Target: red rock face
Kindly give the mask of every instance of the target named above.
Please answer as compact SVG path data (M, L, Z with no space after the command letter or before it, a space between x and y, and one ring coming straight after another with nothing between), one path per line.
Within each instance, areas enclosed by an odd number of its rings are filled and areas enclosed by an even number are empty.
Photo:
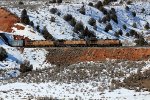
M105 58L114 59L128 60L132 60L133 61L146 59L150 57L150 48L136 48L132 47L134 48L90 48L86 50L83 52L83 56L81 56L80 60L83 61L87 60L88 61L99 61L107 59Z
M0 8L0 31L8 32L12 32L12 28L16 22L17 23L20 22L20 18L13 14L9 11L4 8Z
M141 48L131 47L129 48L52 48L46 49L50 52L49 53L47 56L47 60L52 63L58 65L68 65L77 63L81 62L90 61L103 61L107 59L107 58L111 59L126 60L135 61L146 60L150 58L150 48Z

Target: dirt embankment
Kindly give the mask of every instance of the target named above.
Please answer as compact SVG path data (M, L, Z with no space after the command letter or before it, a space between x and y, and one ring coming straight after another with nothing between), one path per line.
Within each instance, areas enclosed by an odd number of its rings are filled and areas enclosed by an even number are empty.
M49 52L49 54L47 56L48 61L54 64L59 65L68 65L77 63L81 62L90 61L103 61L107 59L107 58L111 59L128 60L135 61L147 59L150 57L150 48L51 48L46 50L50 51Z
M0 6L0 31L8 32L12 32L12 28L16 22L17 23L20 22L20 18L18 17L14 14L4 8L1 8Z

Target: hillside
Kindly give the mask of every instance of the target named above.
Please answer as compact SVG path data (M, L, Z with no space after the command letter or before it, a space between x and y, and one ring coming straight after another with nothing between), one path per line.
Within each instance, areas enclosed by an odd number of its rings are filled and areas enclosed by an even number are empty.
M84 5L82 4L65 4L65 3L60 5L56 4L51 4L44 2L39 5L39 1L38 4L34 3L33 7L29 6L28 2L25 2L25 8L27 8L27 11L31 21L33 21L35 28L36 28L39 24L41 31L45 25L46 26L50 34L56 39L78 39L83 38L82 34L80 33L73 32L74 26L71 26L68 22L64 20L64 16L68 14L71 14L76 21L77 22L82 22L84 26L85 27L86 27L93 32L96 37L100 39L102 38L104 39L108 38L113 39L119 38L124 44L125 45L134 45L133 43L136 38L134 38L143 35L146 40L149 41L149 34L148 36L149 31L144 28L146 24L146 23L150 23L150 19L149 21L150 16L149 14L150 12L148 8L149 8L150 4L142 2L134 3L132 5L128 5L128 6L130 10L126 10L127 5L124 5L104 6L108 13L113 7L115 9L117 17L118 23L117 23L112 20L104 22L102 22L107 15L105 14L101 11L93 7L91 7L85 4L84 6L85 10L85 15L81 14L78 10ZM11 11L19 16L21 16L21 10L22 12L24 6L19 6L17 9L15 6L11 5L10 7L6 7ZM96 24L95 26L91 26L88 22L90 18L94 18L96 20ZM106 26L110 23L112 27L107 33L105 30ZM120 31L118 30L122 30L122 34L116 37L116 32ZM56 7L56 11L57 10L55 14L52 14L51 9ZM51 21L51 17L52 17L56 18L54 22ZM136 12L136 17L132 16L133 12ZM145 11L141 13L142 9L145 9ZM137 31L135 32L137 33L133 33L133 30ZM36 6L36 10L34 10L35 8ZM123 42L128 42L126 43Z

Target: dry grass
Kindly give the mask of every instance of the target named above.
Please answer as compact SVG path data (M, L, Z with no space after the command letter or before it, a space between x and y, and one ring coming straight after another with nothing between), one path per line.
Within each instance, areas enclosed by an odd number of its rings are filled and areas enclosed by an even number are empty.
M70 83L74 82L75 83L79 83L83 82L87 83L91 81L100 82L98 83L101 83L96 85L100 85L99 90L102 91L105 89L110 89L110 91L120 87L127 87L125 88L133 87L137 87L138 85L133 84L139 79L137 78L141 78L148 79L143 76L146 75L150 75L149 72L142 73L143 77L136 75L138 74L133 74L127 79L125 78L127 74L129 74L133 73L134 70L140 70L144 66L147 64L143 61L131 61L113 60L109 60L107 61L99 62L93 63L95 62L85 62L68 66L56 66L54 67L41 70L38 70L30 72L25 73L20 75L19 77L5 80L1 80L1 84L13 83L16 82L35 83L41 83L45 82L54 81L58 83ZM149 82L147 81L143 81L143 86L150 86L146 84ZM110 83L112 83L111 85L107 85ZM123 79L124 79L124 81L120 81Z

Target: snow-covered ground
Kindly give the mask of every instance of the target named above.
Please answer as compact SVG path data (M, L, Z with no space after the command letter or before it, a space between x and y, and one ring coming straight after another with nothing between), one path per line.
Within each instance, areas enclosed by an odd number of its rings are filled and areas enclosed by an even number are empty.
M58 72L58 74L62 75L65 73L67 78L70 70L72 70L72 73L76 73L76 72L79 67L88 74L88 72L90 76L87 79L92 77L93 79L85 82L73 82L67 83L67 81L65 82L51 81L47 81L48 77L52 77L53 76L49 76L43 71L43 73L35 74L36 75L31 74L29 74L23 78L20 77L19 79L13 79L9 81L11 83L7 83L7 80L0 83L0 93L1 97L5 100L14 100L12 99L23 100L30 99L37 100L37 98L48 97L67 100L72 99L79 99L83 100L96 99L122 100L149 100L150 96L150 92L145 91L135 92L135 90L130 90L123 88L116 88L109 84L112 76L113 78L121 81L122 80L129 75L135 73L137 73L137 69L142 67L144 72L148 67L149 69L149 65L145 66L136 66L138 65L133 66L133 64L128 66L129 67L124 67L125 65L126 64L131 62L127 62L121 63L123 62L118 63L118 68L114 65L114 73L117 72L124 71L124 74L125 72L127 76L121 77L123 78L116 76L116 77L109 75L109 69L108 65L110 64L116 64L114 60L109 60L104 63L106 63L111 62L107 65L103 65L103 63L97 62L98 63L92 62L87 62L76 64L69 66L64 69L64 72ZM102 70L100 75L99 80L92 75L89 69L90 67L95 66L96 68L101 65ZM135 62L135 64L139 64L140 65L144 63L140 62ZM48 69L45 72L52 71ZM81 73L78 73L78 74L80 78ZM146 62L147 65L150 62ZM35 81L39 83L31 82ZM32 76L36 76L37 77L30 77ZM100 69L95 69L97 70L99 70ZM67 79L62 78L65 80ZM74 69L72 68L75 67ZM113 68L113 67L109 67L112 68Z
M150 93L148 92L136 92L133 90L128 90L123 88L115 90L112 92L107 91L101 92L99 92L98 87L92 86L92 84L88 83L81 83L63 84L50 83L52 82L48 83L42 83L38 84L30 83L32 84L20 83L13 83L1 86L0 87L0 93L1 97L0 98L2 98L5 100L25 100L28 98L32 99L33 100L37 100L38 97L50 97L59 99L63 99L68 100L73 99L86 100L93 99L112 100L149 100L150 96Z

